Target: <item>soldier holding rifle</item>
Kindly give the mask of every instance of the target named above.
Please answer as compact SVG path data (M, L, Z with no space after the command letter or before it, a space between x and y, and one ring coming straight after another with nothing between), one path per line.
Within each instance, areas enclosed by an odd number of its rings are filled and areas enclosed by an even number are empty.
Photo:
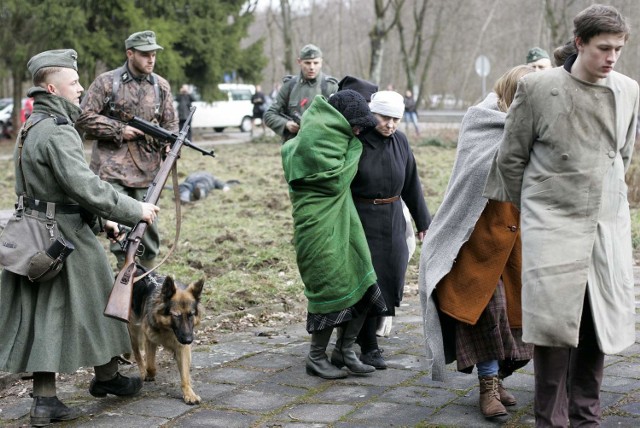
M79 82L76 51L69 49L43 52L30 59L28 68L33 77L34 86L27 94L34 97L34 111L20 132L24 142L19 163L17 158L19 150L15 152L16 176L25 178L16 180L16 194L26 194L26 211L44 216L40 211L47 202L55 203L55 217L61 234L73 242L76 250L67 258L61 272L52 279L35 284L26 278L3 269L0 285L0 370L14 373L33 372L33 402L30 413L32 426L44 426L53 421L70 420L79 416L76 410L65 406L56 396L55 372L74 373L80 367L95 366L95 375L88 390L94 396L103 397L107 394L127 396L136 394L142 386L140 377L123 377L118 371L117 355L131 351L130 341L124 323L101 316L113 283L113 275L106 255L91 226L98 215L131 226L142 220L151 224L157 218L158 207L120 194L108 183L102 180L91 171L85 160L82 141L73 125L80 113L79 100L83 89ZM116 223L107 220L104 228L117 233Z
M153 72L157 51L163 49L156 41L155 32L143 31L130 35L125 42L127 60L123 66L99 75L91 85L81 107L83 111L77 122L78 127L86 132L88 138L95 139L91 162L91 169L121 192L141 201L159 169L166 143L147 136L141 131L118 120L124 113L144 119L173 133L178 132L178 117L174 107L169 82ZM142 238L143 255L138 260L143 265L151 268L159 251L160 241L157 224L149 227ZM113 243L111 250L117 258L119 268L124 265L125 255L120 246Z

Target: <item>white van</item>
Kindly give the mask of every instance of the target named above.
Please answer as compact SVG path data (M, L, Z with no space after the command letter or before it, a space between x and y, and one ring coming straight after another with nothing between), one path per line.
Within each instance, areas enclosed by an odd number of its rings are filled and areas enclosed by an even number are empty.
M244 84L219 84L218 87L221 92L227 95L227 100L210 102L196 101L191 104L196 107L191 126L194 129L213 128L216 132L223 132L226 127L238 128L243 132L249 132L252 127L252 116L253 106L251 102L251 98L255 92L255 86Z

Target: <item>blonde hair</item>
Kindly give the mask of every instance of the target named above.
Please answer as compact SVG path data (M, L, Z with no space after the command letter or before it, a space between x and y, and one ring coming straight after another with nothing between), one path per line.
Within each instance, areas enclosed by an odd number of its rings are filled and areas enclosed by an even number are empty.
M498 99L498 106L501 112L506 112L511 104L515 95L517 88L517 84L521 77L535 71L533 67L526 65L519 65L505 72L495 83L493 90L497 95Z

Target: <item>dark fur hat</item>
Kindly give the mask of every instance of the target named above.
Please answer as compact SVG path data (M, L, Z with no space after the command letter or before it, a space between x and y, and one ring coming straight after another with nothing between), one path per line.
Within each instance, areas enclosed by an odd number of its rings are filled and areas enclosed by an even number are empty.
M356 77L350 76L346 76L338 83L338 90L352 89L361 94L365 98L366 102L371 102L371 95L376 92L378 92L378 86L373 83Z
M367 103L364 97L354 90L347 89L336 92L329 98L328 103L341 113L347 120L351 126L358 126L361 128L371 128L377 126L377 121L371 112Z

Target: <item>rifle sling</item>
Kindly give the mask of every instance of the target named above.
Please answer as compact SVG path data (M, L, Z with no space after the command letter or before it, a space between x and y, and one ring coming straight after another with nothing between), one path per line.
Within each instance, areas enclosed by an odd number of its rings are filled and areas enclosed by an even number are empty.
M169 248L169 250L164 258L154 267L143 274L134 278L133 282L136 282L148 275L159 267L166 262L166 261L172 254L177 247L180 233L181 225L181 207L179 193L177 171L177 163L174 163L171 170L172 176L173 191L175 199L176 223L176 231L173 246Z

